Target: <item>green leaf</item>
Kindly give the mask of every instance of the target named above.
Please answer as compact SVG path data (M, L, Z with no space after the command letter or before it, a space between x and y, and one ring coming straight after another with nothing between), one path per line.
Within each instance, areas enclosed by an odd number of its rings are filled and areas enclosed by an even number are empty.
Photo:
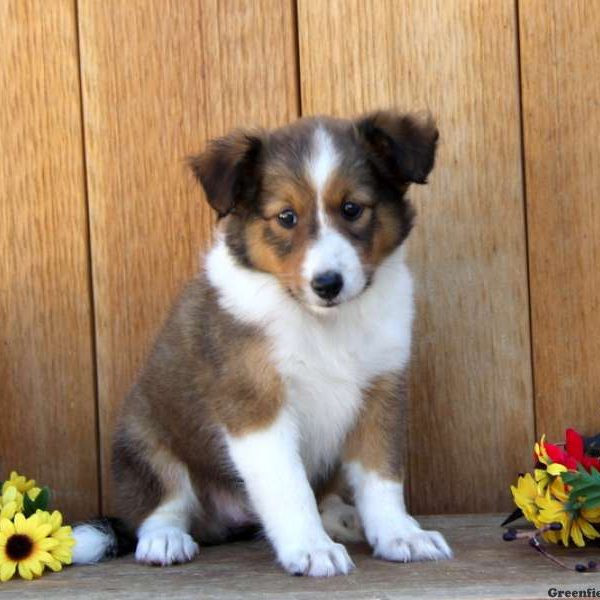
M576 478L575 477L573 482L569 482L568 481L569 485L575 486L579 489L590 488L594 488L600 486L600 480L596 481L582 476L580 476Z
M597 486L589 485L584 485L580 486L577 486L572 490L571 494L575 493L579 497L588 497L592 495L596 494L600 491Z
M599 507L600 505L600 494L596 494L595 496L586 497L585 502L584 500L582 508L590 509Z
M600 490L596 489L585 494L585 501L586 507L588 502L593 502L596 498L600 497Z
M570 472L561 474L562 481L572 487L569 496L569 505L575 507L579 504L581 508L593 508L600 505L600 472L593 467L588 473L583 466L579 465L577 472ZM585 498L580 504L578 498Z
M36 506L36 509L47 510L49 505L50 497L50 491L48 487L44 487L40 492L36 498L34 502Z
M579 472L564 472L560 474L560 476L563 482L569 485L573 485L580 479L581 475Z
M23 512L25 517L27 518L32 515L35 514L36 510L47 510L49 504L50 492L48 487L44 487L38 494L38 496L33 501L26 492L24 495L23 500Z
M33 514L34 514L36 510L34 502L29 496L25 493L23 500L23 512L25 517L27 518Z

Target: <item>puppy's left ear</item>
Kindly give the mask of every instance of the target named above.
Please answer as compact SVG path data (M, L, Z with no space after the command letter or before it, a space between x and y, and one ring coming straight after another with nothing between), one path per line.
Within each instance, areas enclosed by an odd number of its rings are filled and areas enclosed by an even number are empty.
M434 165L437 142L439 135L435 122L430 114L401 114L391 111L380 111L357 119L356 126L359 137L365 146L372 163L380 175L395 183L397 187L405 189L410 183L426 184L428 176Z
M188 164L205 191L207 199L212 208L222 217L227 215L243 202L255 196L260 183L259 164L263 143L261 131L236 131L226 136L210 141L207 148L203 153L188 158Z

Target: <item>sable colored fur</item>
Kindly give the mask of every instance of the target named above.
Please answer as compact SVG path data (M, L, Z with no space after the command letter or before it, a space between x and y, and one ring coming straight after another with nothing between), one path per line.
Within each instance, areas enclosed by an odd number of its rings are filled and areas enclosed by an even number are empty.
M191 560L198 552L198 543L218 543L260 527L271 543L280 564L290 573L323 576L348 573L354 566L344 546L333 541L366 539L380 558L399 561L448 558L452 553L439 533L423 531L405 509L403 495L405 428L405 372L409 359L413 312L412 279L404 262L403 243L413 226L414 210L405 194L411 183L425 183L434 163L438 134L431 117L381 111L353 121L323 117L306 118L274 131L234 131L188 161L219 218L215 244L207 254L200 273L184 290L168 318L136 382L123 405L114 438L112 463L119 516L137 536L136 558L141 562L164 565ZM114 530L77 529L76 563L94 560L114 548Z

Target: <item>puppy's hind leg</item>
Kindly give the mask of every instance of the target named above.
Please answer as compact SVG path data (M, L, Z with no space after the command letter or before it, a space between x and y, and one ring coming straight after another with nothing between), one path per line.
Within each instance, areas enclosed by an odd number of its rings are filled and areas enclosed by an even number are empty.
M179 464L172 464L170 468L170 483L175 485L170 485L170 492L153 512L142 522L137 531L138 541L135 556L138 561L148 564L163 566L191 561L198 552L198 546L189 533L192 517L200 509L199 504L191 484L187 468Z
M325 530L333 540L344 543L347 542L358 542L365 541L365 537L359 515L357 509L353 506L345 503L339 495L333 493L328 495L319 503L319 510L321 514L321 519Z
M165 565L190 561L199 549L189 533L192 520L200 511L201 507L193 488L187 468L168 448L157 442L150 429L142 426L135 420L131 419L123 423L116 431L113 446L112 468L114 477L117 512L131 531L136 533L138 539L135 553L137 560L148 564Z

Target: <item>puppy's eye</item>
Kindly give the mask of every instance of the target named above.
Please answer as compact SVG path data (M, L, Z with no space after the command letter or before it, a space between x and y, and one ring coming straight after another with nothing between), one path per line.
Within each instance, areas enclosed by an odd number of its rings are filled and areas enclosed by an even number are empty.
M341 213L344 218L349 221L354 221L358 219L361 215L363 211L363 207L355 202L349 201L344 201L341 206Z
M277 219L280 225L286 229L290 229L294 227L297 223L298 219L297 214L291 209L285 209L278 214Z

